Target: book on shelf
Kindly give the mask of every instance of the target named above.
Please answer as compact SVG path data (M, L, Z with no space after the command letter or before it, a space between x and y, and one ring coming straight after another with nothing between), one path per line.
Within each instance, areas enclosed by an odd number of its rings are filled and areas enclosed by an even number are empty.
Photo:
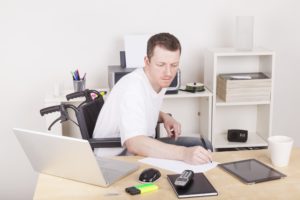
M233 88L227 89L229 88L225 89L227 88L217 86L217 91L221 93L224 93L229 94L227 93L234 94L265 94L270 93L271 88L269 87L264 87L248 88Z
M229 80L260 80L269 79L271 78L262 72L251 72L249 73L232 73L220 74L218 75L224 79Z
M225 89L240 88L258 88L263 87L268 88L266 87L271 87L271 80L268 76L261 72L257 72L259 73L239 73L223 74L219 74L219 75L217 79L217 86ZM243 77L248 77L245 79L241 78ZM231 78L234 77L236 78Z
M263 101L270 101L270 95L266 96L224 96L226 97L222 96L218 96L218 97L226 102L246 102Z

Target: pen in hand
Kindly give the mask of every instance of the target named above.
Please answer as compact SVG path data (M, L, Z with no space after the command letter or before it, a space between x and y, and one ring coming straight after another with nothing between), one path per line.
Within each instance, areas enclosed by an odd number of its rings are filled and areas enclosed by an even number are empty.
M205 141L203 137L201 135L201 140L204 148L209 151L211 150L209 149L208 148ZM212 163L212 160L209 158L210 163Z
M203 145L203 146L207 151L208 149L206 143L203 137L201 137L201 141Z

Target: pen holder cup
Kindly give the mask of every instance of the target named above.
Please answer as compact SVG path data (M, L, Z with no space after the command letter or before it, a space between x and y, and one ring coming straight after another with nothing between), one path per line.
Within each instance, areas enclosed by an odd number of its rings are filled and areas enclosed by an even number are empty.
M74 92L78 92L86 90L85 89L85 79L81 80L73 80Z

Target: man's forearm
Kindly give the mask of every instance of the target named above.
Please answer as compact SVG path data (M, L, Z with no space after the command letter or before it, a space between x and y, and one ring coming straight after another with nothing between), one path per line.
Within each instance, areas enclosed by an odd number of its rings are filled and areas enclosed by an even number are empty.
M173 145L164 143L154 139L144 136L136 136L136 137L129 139L125 142L126 147L129 152L139 155L144 156L152 157L169 159L178 160L184 160L184 156L185 148L187 147Z

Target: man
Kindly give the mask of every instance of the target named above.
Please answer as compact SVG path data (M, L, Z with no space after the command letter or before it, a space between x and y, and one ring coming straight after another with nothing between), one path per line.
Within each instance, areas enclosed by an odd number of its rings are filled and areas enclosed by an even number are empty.
M155 135L155 129L158 119L162 121L169 137L174 137L175 141L181 133L181 125L173 118L167 114L160 111L160 109L166 89L171 83L175 76L178 70L181 52L181 47L180 43L176 37L168 33L160 33L152 36L148 41L147 48L147 55L144 59L145 64L144 68L140 68L125 76L115 85L107 99L99 115L94 132L94 138L109 137L121 137L121 142L124 148L130 153L138 155L169 159L180 160L192 164L199 164L211 161L211 157L210 152L200 146L187 147L164 143L153 138ZM123 149L112 148L108 149L99 148L94 151L97 156L112 155L116 155L121 153Z

